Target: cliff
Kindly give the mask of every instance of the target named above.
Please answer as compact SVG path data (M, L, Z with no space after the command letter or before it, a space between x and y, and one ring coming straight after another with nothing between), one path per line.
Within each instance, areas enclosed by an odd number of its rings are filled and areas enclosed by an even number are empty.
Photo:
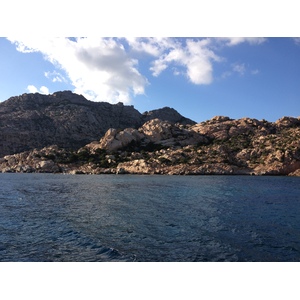
M0 159L0 169L4 172L55 172L92 174L113 173L189 175L212 174L278 175L300 175L300 118L284 117L275 122L245 118L234 120L227 117L219 116L198 124L182 124L156 119L148 120L138 128L129 127L124 129L109 128L99 141L99 139L87 144L83 147L72 151L54 146L34 150L12 155L8 155Z
M77 149L92 141L100 138L110 128L124 129L128 127L138 128L147 120L152 119L159 115L161 119L173 122L181 122L191 124L196 123L184 117L174 110L170 108L165 108L143 114L139 112L132 106L126 106L120 103L114 105L103 102L95 102L89 101L82 96L73 93L69 91L62 92L57 92L51 95L31 94L24 94L20 96L12 97L5 101L0 103L0 157L7 155L49 146L54 144L61 148L70 149Z

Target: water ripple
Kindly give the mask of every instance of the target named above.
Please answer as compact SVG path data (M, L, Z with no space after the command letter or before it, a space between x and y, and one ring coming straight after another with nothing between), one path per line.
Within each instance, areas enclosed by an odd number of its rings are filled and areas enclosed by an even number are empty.
M0 261L219 261L300 261L300 178L276 177L210 176L184 176L180 177L162 176L101 176L69 176L49 174L0 174Z

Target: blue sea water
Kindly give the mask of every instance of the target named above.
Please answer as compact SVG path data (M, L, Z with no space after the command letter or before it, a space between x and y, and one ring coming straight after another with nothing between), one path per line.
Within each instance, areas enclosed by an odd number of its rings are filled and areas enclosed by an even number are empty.
M51 261L143 261L175 262L204 261L253 261L257 262L300 261L300 178L292 177L216 176L87 175L37 174L0 174L0 261L22 262Z

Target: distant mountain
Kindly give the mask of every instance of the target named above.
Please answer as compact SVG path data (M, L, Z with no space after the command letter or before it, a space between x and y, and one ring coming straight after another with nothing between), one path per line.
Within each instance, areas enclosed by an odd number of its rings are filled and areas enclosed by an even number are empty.
M132 106L127 106L120 103L114 105L103 102L93 102L88 100L81 95L76 94L69 91L61 91L51 95L33 94L25 94L18 96L12 97L0 104L0 157L21 152L53 145L67 149L77 149L95 140L99 140L109 128L123 129L128 128L138 128L143 125L146 121L156 118L174 123L189 124L194 125L195 122L180 115L176 110L167 107L142 114Z

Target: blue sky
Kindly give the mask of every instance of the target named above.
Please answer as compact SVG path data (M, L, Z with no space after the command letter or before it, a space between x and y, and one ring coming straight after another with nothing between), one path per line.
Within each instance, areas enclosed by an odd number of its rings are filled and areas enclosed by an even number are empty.
M224 115L234 118L248 117L273 121L284 116L300 116L300 39L287 37L283 38L206 38L202 37L184 38L103 38L97 37L75 38L9 38L0 38L0 102L10 97L30 92L36 92L47 94L62 90L70 90L83 95L89 100L116 103L120 101L132 105L141 112L167 106L173 107L185 116L199 122L209 119L217 115Z

